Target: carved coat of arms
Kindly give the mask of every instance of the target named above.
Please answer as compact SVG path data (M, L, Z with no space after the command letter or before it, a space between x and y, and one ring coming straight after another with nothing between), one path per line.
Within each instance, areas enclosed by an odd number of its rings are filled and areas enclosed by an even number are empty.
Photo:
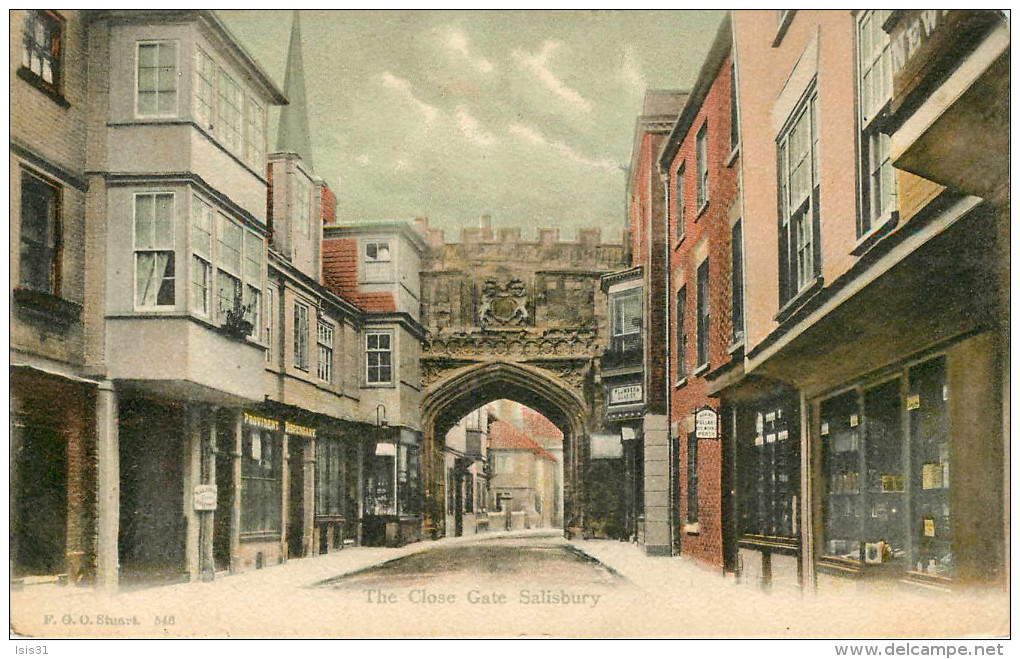
M519 278L514 278L502 285L494 279L490 278L485 280L478 310L478 321L480 326L522 326L528 324L529 316L527 308L527 292L524 282Z

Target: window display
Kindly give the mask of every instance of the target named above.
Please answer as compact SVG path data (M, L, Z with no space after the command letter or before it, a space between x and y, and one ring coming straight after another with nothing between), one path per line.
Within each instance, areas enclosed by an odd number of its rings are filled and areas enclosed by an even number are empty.
M396 445L392 443L379 443L376 448L375 454L366 459L364 515L396 515Z
M241 532L249 534L270 533L277 533L281 532L282 504L281 484L282 464L281 441L278 434L264 428L253 427L245 424L242 434L242 455ZM264 424L276 424L276 421L265 421Z
M909 567L914 571L950 577L953 566L950 520L950 435L948 417L948 386L946 382L944 358L937 358L911 368L909 376L909 389L912 400L909 408L912 471L911 494L911 521L912 549Z
M743 460L746 465L747 480L744 485L745 497L743 515L743 534L783 537L794 537L798 534L797 513L797 497L799 482L799 434L794 406L785 402L773 401L753 407L748 421L754 425L743 436L752 435L743 444Z

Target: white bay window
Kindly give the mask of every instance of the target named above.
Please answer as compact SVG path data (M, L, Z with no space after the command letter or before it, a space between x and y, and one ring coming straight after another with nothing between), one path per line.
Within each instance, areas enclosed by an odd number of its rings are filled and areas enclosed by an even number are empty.
M174 307L175 302L174 204L174 193L141 193L134 196L135 303L136 308Z

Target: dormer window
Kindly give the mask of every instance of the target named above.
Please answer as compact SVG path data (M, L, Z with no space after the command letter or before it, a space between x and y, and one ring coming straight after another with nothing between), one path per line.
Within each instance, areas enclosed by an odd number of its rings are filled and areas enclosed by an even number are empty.
M365 243L365 281L389 281L392 277L391 253L389 241L374 241Z

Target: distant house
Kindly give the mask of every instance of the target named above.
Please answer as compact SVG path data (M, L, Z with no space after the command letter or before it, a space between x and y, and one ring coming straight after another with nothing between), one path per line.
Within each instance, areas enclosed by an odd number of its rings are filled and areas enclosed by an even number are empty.
M555 457L526 434L504 420L496 419L489 423L489 457L492 473L490 484L491 500L489 508L498 511L509 511L513 517L512 526L547 527L553 525L553 513L555 506L555 487L558 462Z

